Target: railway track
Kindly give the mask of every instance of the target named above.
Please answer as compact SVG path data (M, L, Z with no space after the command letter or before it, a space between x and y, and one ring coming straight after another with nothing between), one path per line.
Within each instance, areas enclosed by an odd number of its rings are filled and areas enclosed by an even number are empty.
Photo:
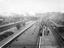
M19 24L20 26L21 22L23 24L25 24L25 21L17 21L19 22L11 23L3 25L0 26L0 32L4 31L5 30L9 29L13 27L15 27Z
M9 44L15 40L16 40L16 38L23 34L26 30L30 28L35 22L34 20L33 22L26 26L20 31L17 31L19 32L12 35L1 41L0 42L0 48L6 48Z
M60 31L58 31L62 28L64 28L64 26L63 25L59 25L53 21L51 20L49 20L49 24L48 25L55 37L60 47L62 48L64 44L64 35L61 34L64 34L62 30L62 32ZM49 25L50 24L52 25ZM58 30L58 28L59 28L59 29Z

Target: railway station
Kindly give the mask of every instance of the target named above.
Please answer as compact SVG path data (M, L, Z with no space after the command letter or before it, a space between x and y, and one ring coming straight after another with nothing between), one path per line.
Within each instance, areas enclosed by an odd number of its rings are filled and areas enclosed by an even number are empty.
M25 23L20 21L18 22L4 25L3 24L0 28L3 30L0 30L1 31L0 34L0 48L63 48L64 46L64 42L63 44L64 40L63 37L64 39L63 35L64 37L63 33L64 29L63 25L60 25L49 19L47 21L47 17L45 21L42 19L41 19L34 21L29 21L25 22Z
M0 0L0 48L64 48L64 0Z

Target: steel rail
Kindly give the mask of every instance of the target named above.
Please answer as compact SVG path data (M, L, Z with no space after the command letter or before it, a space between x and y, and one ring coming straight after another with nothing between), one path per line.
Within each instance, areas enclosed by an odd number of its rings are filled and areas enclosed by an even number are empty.
M8 30L4 30L3 32L0 32L0 35L4 34L5 32L10 31L10 29L6 29ZM32 23L32 21L29 22Z
M8 46L7 45L15 40L17 39L15 38L17 38L21 35L28 29L36 22L34 22L24 28L23 30L18 33L14 35L12 35L5 39L0 42L0 48L4 48Z
M64 28L64 26L63 25L59 25L52 21L50 21L54 24L55 24L57 28L60 27ZM64 35L63 37L60 33L57 32L57 34L59 34L64 40Z
M0 29L2 27L11 25L23 22L25 21L19 21L17 22L11 23L3 25L0 26Z
M57 27L64 27L64 25L60 25L51 20L48 21L50 21Z
M59 40L58 44L59 42L59 45L64 45L63 38L64 40L64 36L63 36L59 33L58 32L56 28L53 28L53 25L51 28L50 24L48 25L52 32L55 36L57 40L58 42ZM55 27L64 27L64 26L60 25L58 25L56 26L55 24L52 20L52 22L55 26Z
M26 22L19 21L18 22L12 23L11 23L4 25L0 26L0 32L4 31L5 30L9 29L13 27L16 27L17 24L22 23L24 24Z

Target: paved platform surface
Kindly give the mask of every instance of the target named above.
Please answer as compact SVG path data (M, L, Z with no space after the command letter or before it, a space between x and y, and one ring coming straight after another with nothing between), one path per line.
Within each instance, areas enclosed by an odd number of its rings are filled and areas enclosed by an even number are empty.
M56 40L50 29L49 28L50 31L48 35L44 35L45 31L44 33L45 29L42 33L42 37L40 37L41 39L40 40L40 44L39 48L59 48L57 44Z

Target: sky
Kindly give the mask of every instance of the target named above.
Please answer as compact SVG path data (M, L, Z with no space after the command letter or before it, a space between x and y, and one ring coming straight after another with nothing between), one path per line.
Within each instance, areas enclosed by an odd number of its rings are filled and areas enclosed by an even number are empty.
M6 15L15 14L15 13L18 14L24 14L24 15L28 14L35 15L33 14L38 13L51 12L64 12L64 0L0 0L0 14Z

